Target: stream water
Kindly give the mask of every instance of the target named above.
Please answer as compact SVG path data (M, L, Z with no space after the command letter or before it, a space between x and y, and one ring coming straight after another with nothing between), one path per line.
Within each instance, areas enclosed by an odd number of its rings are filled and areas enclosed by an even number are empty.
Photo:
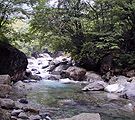
M128 100L120 98L114 96L113 98L108 96L112 96L114 94L107 93L102 91L82 92L81 89L83 86L83 85L79 83L73 84L64 84L60 82L56 81L42 80L37 83L33 83L32 87L33 89L28 93L27 98L33 102L41 105L46 107L44 108L54 108L52 109L51 110L53 120L54 119L62 118L71 117L80 113L100 113L101 117L102 120L135 120L135 114L130 109L131 104L133 101Z

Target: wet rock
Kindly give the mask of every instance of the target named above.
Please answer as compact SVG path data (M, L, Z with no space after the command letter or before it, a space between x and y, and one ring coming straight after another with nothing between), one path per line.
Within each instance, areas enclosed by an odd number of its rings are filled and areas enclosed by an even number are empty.
M64 63L60 63L60 65L55 68L52 72L52 74L58 73L56 74L61 74L62 71L67 69L71 66L65 63L63 64Z
M135 101L135 83L130 83L128 84L127 84L124 90L123 95L127 97L125 98L131 99Z
M28 104L28 100L25 98L21 98L19 101L19 102L24 104Z
M33 87L28 84L21 81L19 81L13 85L14 92L15 90L16 92L20 94L24 94L28 92L28 91L32 89L32 88ZM19 93L19 92L20 92L21 93Z
M70 78L76 81L83 81L84 77L86 73L86 70L82 68L77 67L73 66L75 67L69 67L67 70L63 71L65 74L65 76Z
M46 116L45 120L52 120L51 117L47 116Z
M31 71L39 71L37 69L33 68L32 67Z
M11 113L12 116L17 116L22 112L24 111L20 109L16 110L14 109Z
M9 99L0 99L0 106L5 109L11 109L15 108L15 102L13 100Z
M101 120L99 113L82 113L80 114L75 116L71 118L58 119L61 120Z
M42 66L42 69L45 69L50 66L48 65L44 66Z
M50 76L46 78L49 80L59 80L60 79L60 75L50 75Z
M20 51L9 44L2 42L0 42L0 74L6 74L10 75L12 80L16 81L22 79L23 79L25 71L27 67L28 62L27 59L26 55Z
M9 75L0 75L0 84L10 84L11 83L11 79Z
M28 119L28 115L27 117L26 113L22 112L18 115L18 118L24 119Z
M126 86L121 84L115 83L117 84L112 84L107 86L106 88L105 86L105 91L112 93L119 93L124 91L125 87Z
M38 58L39 57L39 53L40 52L36 51L32 53L31 52L31 56L35 58Z
M50 65L48 68L48 72L52 72L58 65L57 66L55 65Z
M64 78L66 79L60 79L59 81L62 83L66 84L67 82L67 84L70 83L77 83L77 81L71 80L68 78Z
M11 120L18 120L18 118L14 116L11 116Z
M31 71L27 69L25 72L26 79L27 78L29 78L32 74L32 72Z
M128 111L131 111L131 113L134 109L134 104L133 103L129 103L125 105L124 104L124 109Z
M31 115L29 118L29 120L41 120L41 117L38 115Z
M24 83L36 83L38 81L36 80L23 80Z
M33 75L29 78L36 80L42 80L42 77L37 75Z
M83 78L87 81L91 82L98 81L103 81L103 80L100 75L97 74L92 71L88 71L87 73L86 71L85 78Z
M41 74L38 70L35 74Z
M0 97L7 97L10 93L12 91L12 87L9 85L4 84L0 84Z
M92 83L91 83L83 88L82 90L85 91L93 91L104 90L104 89L107 85L108 84L102 81L96 81Z
M114 76L109 80L109 84L122 83L122 84L127 83L128 80L129 82L129 78L124 76Z
M51 120L51 117L49 113L41 113L39 114L41 118L41 119L50 120Z
M24 83L30 83L30 80L23 80Z
M135 77L130 77L132 78L129 78L128 82L134 83L135 81Z

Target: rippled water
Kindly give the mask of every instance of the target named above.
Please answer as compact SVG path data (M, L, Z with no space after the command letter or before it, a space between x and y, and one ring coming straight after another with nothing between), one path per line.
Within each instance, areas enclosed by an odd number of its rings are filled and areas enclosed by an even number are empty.
M39 82L34 84L33 83L33 88L29 93L27 97L32 101L36 103L40 104L46 107L55 108L57 109L52 109L51 111L53 114L53 118L55 119L60 118L71 117L77 114L85 112L85 113L92 112L92 113L95 112L100 113L102 120L135 120L135 116L134 111L133 113L127 105L133 102L125 99L119 98L116 97L116 99L108 98L109 94L105 92L100 91L90 92L83 92L81 91L82 85L78 83L74 84L64 84L57 81L53 81L43 80Z

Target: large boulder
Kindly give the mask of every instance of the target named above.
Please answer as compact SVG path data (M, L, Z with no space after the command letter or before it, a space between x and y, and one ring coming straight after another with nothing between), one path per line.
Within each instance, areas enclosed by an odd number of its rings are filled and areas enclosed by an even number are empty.
M116 84L112 84L107 86L103 89L106 89L104 90L110 93L120 93L124 91L126 85L117 83Z
M119 84L123 83L121 84L127 83L130 79L127 77L121 75L119 76L115 76L111 77L110 81L109 79L109 84L110 84L121 83Z
M70 67L66 70L63 71L62 76L64 76L72 79L76 81L80 81L84 80L84 77L86 73L86 70L85 69L73 66L71 67Z
M85 78L84 79L89 82L102 81L103 81L103 80L100 75L95 73L92 71L88 71L87 73L86 71Z
M3 74L7 74L11 76L11 79L15 81L15 80L22 79L25 73L25 71L27 67L28 62L27 59L26 55L22 52L15 48L9 44L2 42L0 42L0 72L1 76Z
M84 91L93 91L104 90L104 89L107 85L108 84L103 81L96 81L94 82L89 84L82 89Z

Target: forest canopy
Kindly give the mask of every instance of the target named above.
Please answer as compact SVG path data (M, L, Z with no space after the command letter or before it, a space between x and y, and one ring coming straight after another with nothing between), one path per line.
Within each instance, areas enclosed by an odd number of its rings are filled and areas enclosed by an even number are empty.
M96 64L100 58L107 54L111 54L116 58L115 64L121 67L127 67L127 66L135 63L135 57L134 59L135 49L135 0L74 0L58 0L52 4L49 3L54 0L34 0L36 1L31 0L27 1L23 0L1 0L0 5L0 29L1 33L0 36L3 41L3 37L9 39L14 45L19 46L20 42L29 49L33 47L35 48L31 50L39 50L47 46L50 49L56 51L60 50L71 54L72 58L78 61L87 60L92 59ZM26 20L23 22L28 23L27 30L18 31L14 31L11 26L11 23L17 19Z

